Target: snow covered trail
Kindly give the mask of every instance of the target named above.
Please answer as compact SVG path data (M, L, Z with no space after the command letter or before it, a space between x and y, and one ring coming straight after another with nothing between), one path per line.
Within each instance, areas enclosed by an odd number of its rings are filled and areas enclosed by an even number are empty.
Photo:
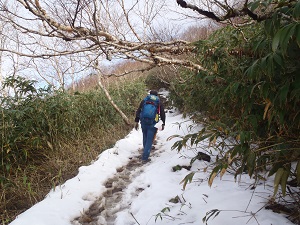
M88 225L101 224L114 225L118 212L129 209L131 205L123 201L124 192L129 184L133 181L134 178L143 173L143 167L147 166L141 162L140 157L142 153L142 149L139 149L138 154L129 158L130 160L127 164L117 169L117 173L112 177L105 182L105 186L107 189L102 195L98 197L96 201L90 206L88 210L81 214L80 217L76 218L73 222L74 225ZM134 191L130 195L131 200L138 196L144 189L143 187L136 187ZM157 155L158 151L154 148L152 151L152 157Z
M172 145L179 139L167 139L172 135L177 134L182 135L187 134L192 122L183 118L181 114L168 112L165 130L158 132L156 150L150 153L151 163L141 164L136 157L142 153L138 151L142 148L142 132L133 130L123 139L118 141L113 148L107 150L99 155L98 159L88 166L80 167L78 175L52 190L43 200L17 217L10 225L128 225L160 225L203 224L202 219L210 212L215 214L208 220L208 225L289 225L293 224L281 214L277 214L263 208L273 192L272 180L259 184L254 191L250 189L254 181L249 179L248 175L242 175L240 182L236 182L231 174L226 173L221 180L217 177L210 188L206 182L211 170L210 163L198 160L194 163L190 170L182 169L174 172L172 168L177 165L188 166L191 158L201 149L190 150L184 149L179 153L175 150L171 150ZM192 182L187 184L185 191L180 183L190 171L195 172Z

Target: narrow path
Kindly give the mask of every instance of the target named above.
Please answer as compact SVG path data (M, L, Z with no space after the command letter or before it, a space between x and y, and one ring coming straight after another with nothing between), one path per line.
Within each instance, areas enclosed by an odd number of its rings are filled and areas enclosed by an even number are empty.
M79 217L75 218L72 222L73 225L114 225L117 213L131 206L127 204L122 204L123 195L124 191L131 182L136 177L143 172L143 168L149 163L143 164L140 159L139 159L142 153L142 149L139 150L139 155L132 156L127 164L117 169L115 176L109 179L105 183L106 191L100 196L97 199L89 208L88 210L82 213ZM155 149L151 150L151 157L156 156L160 153ZM142 188L138 188L133 195L138 196L144 189Z

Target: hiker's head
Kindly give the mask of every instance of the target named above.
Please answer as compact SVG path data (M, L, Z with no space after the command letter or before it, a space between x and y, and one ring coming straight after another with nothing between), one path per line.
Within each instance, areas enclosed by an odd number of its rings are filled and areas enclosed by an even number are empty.
M153 95L158 96L158 92L155 90L151 90L150 93L150 95Z

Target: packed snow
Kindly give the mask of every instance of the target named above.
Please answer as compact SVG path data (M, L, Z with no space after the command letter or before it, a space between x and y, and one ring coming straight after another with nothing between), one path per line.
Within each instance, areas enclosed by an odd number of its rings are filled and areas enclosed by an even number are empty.
M200 125L191 127L193 122L174 110L167 112L166 125L164 131L158 131L155 149L150 153L151 162L135 164L132 170L126 175L128 182L125 188L120 189L121 196L110 211L105 214L114 213L113 221L108 222L100 211L97 219L89 224L107 225L111 224L118 225L161 225L170 224L174 225L189 224L205 224L202 219L206 216L208 225L241 225L245 224L252 225L293 225L283 214L278 214L264 208L273 193L272 178L252 189L253 179L251 180L247 174L241 176L236 181L231 173L226 173L221 179L217 176L210 188L208 184L208 178L215 158L213 156L211 162L196 160L190 170L182 169L174 172L172 168L177 165L188 166L192 157L199 151L203 151L207 144L203 143L194 149L185 148L178 152L171 147L179 138L168 138L173 135L182 135L201 129ZM107 180L112 179L117 175L119 170L134 160L138 162L142 147L142 133L141 128L137 131L133 129L124 139L118 141L114 147L103 152L98 157L91 165L80 167L77 176L67 181L63 184L50 191L43 201L38 203L17 217L10 225L77 225L82 224L77 218L83 215L93 203L100 204L108 198L103 195L107 190ZM192 182L188 182L184 190L182 181L190 172L195 172Z

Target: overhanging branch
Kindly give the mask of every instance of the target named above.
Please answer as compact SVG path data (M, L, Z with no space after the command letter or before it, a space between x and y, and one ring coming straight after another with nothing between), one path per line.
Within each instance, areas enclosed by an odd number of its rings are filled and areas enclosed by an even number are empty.
M185 67L194 70L206 70L200 65L187 59L182 60L180 55L189 54L193 54L195 47L189 42L180 40L163 42L155 41L143 41L140 39L133 41L128 41L108 31L97 24L100 19L96 16L97 5L95 0L89 7L91 15L89 15L91 20L89 24L80 23L81 27L75 26L75 19L79 12L79 3L74 3L74 15L67 19L66 23L60 22L59 15L56 16L45 8L43 8L42 0L16 0L21 4L33 15L35 20L40 21L42 26L36 28L26 27L26 23L17 23L11 22L22 32L44 37L61 39L70 43L75 47L75 44L84 43L84 47L75 50L71 49L57 50L52 46L47 53L41 52L33 55L26 52L19 52L11 50L9 51L19 55L36 58L48 58L53 56L73 54L90 51L92 53L98 55L106 55L108 60L115 58L131 59L142 62L148 63L150 67L168 65L172 64ZM127 23L129 23L128 13L124 12L125 14ZM134 30L133 24L129 24L130 29ZM23 21L27 22L25 18L19 17ZM123 10L125 10L125 6L123 5ZM67 15L71 15L69 11Z
M205 10L200 8L196 5L190 4L183 0L176 0L179 6L183 8L193 9L191 10L195 11L201 15L213 20L217 22L220 22L225 21L229 19L244 16L248 16L252 19L259 22L267 19L271 17L272 16L272 12L266 13L262 15L259 15L250 10L248 6L248 0L246 0L242 8L238 9L234 9L234 8L221 5L223 10L227 13L223 16L217 16L214 12Z

